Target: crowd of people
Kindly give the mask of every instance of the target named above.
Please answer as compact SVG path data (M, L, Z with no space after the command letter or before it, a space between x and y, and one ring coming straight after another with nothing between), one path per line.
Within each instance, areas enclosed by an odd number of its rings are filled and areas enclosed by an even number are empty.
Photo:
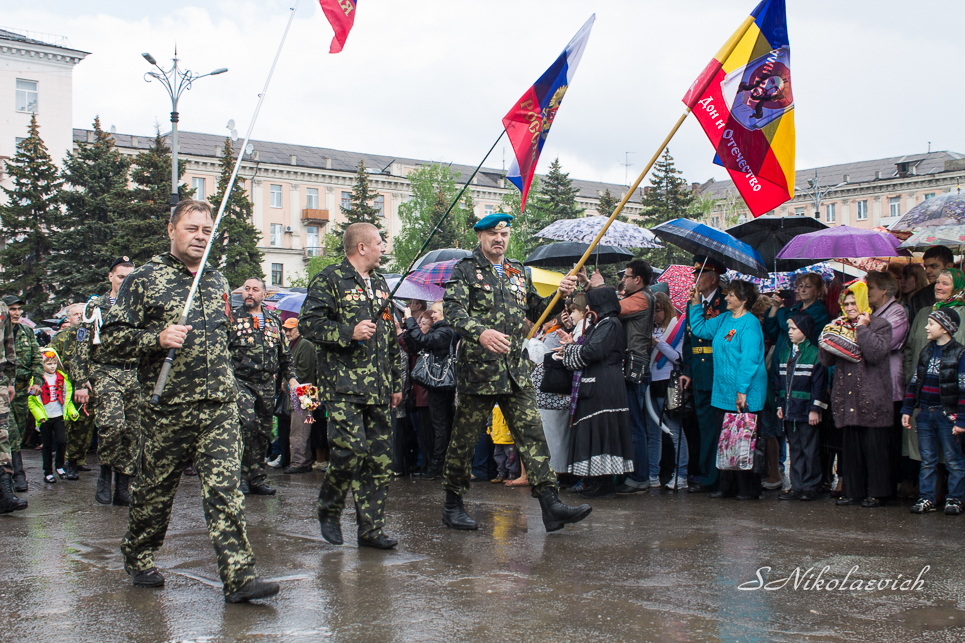
M651 489L759 501L769 489L783 501L834 497L836 504L877 508L898 497L914 498L911 512L960 514L965 470L960 435L965 432L965 331L960 313L965 305L965 278L949 249L938 245L925 253L924 264L874 272L850 284L802 273L791 292L761 294L753 282L725 279L725 266L708 256L693 257L694 287L682 311L675 308L666 284L655 283L652 268L642 259L629 262L614 285L584 271L561 280L558 299L538 295L523 264L505 257L513 217L490 214L476 225L480 246L454 266L441 301L396 305L378 268L386 247L375 226L353 223L343 235L344 259L313 276L300 315L285 321L264 305L265 283L257 276L244 282L241 306L233 307L224 277L204 270L185 325L179 320L213 223L210 205L186 199L173 212L169 229L172 251L138 267L122 256L108 268L108 293L68 308L60 330L43 348L21 321L23 303L15 294L2 297L4 360L0 413L10 412L0 433L0 512L26 509L22 437L35 427L40 438L43 485L78 479L87 468L87 450L95 444L99 469L95 501L129 507L129 527L121 545L125 568L136 586L159 587L165 582L153 559L163 540L182 475L200 475L205 514L228 602L270 597L279 587L258 578L244 524L244 496L272 496L269 469L277 466L287 475L323 471L316 512L324 541L342 545L341 517L349 491L354 497L359 546L391 550L398 542L384 531L390 476L443 481L442 521L455 531L479 529L463 501L474 480L529 487L549 533L585 519L592 507L561 502L560 487L589 499L629 496ZM721 434L737 425L754 427L746 466L721 466ZM167 384L154 389L168 362Z

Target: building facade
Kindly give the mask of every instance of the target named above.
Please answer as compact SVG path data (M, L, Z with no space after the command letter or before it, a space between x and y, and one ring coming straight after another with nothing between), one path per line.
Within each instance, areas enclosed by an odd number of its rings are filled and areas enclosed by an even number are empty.
M889 227L911 208L929 198L958 189L965 178L965 155L948 151L926 153L843 164L796 171L796 196L769 213L776 216L811 216L830 226L845 225L864 228ZM726 228L752 217L731 181L719 182L710 181L699 188L699 196L714 201L709 213L703 221L716 227Z

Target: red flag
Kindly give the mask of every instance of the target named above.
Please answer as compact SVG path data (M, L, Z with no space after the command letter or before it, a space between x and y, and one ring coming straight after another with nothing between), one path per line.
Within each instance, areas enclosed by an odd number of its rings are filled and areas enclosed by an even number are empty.
M340 53L354 24L354 19L357 0L319 0L321 7L332 27L335 34L330 47L330 53Z

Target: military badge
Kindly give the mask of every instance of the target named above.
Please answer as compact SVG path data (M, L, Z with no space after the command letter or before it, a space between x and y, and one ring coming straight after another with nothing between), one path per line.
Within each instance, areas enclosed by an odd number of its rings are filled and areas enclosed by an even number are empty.
M83 342L87 339L88 335L88 331L86 327L82 327L78 329L76 336L76 340L79 342Z

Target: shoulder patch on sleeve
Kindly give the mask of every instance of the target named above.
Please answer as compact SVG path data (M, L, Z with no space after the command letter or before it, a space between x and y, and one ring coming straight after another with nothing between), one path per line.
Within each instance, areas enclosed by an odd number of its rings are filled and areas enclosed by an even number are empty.
M84 327L78 329L76 336L76 340L80 342L84 342L87 338L88 334L88 330Z

